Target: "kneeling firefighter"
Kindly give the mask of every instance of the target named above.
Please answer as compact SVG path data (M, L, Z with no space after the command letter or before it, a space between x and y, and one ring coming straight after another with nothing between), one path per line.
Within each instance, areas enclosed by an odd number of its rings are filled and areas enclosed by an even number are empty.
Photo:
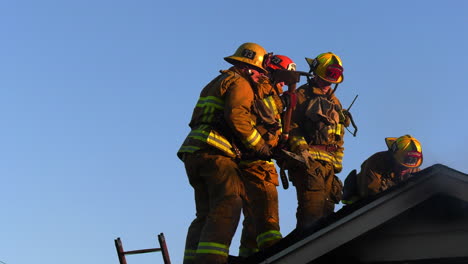
M390 137L385 139L388 150L375 153L362 163L361 170L357 175L356 170L352 171L345 180L342 204L350 204L369 196L375 195L389 188L405 181L414 173L419 171L423 161L422 148L420 142L410 135L405 135L398 138Z

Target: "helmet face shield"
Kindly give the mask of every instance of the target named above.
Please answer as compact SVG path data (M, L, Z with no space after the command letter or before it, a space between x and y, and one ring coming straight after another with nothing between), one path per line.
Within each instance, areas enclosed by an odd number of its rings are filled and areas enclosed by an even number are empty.
M341 59L335 54L330 52L326 52L328 53L323 53L319 55L314 59L305 58L310 67L311 72L312 72L319 77L324 80L330 83L341 83L343 80L343 68Z
M331 82L336 82L339 80L343 73L343 69L340 65L336 64L332 64L334 65L330 65L326 68L325 75L324 79Z
M409 151L411 152L407 152L402 161L402 165L406 167L416 167L420 165L422 160L422 155L420 152L414 151Z

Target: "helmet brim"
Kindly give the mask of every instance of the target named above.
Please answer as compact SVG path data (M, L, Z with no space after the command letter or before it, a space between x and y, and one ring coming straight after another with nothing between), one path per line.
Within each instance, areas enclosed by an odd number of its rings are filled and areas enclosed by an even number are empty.
M394 137L387 137L389 138L385 138L385 141L388 148L390 150L392 145L396 140L398 138Z
M241 63L249 67L251 67L263 73L267 73L267 70L263 68L261 68L250 63L248 59L236 56L227 56L229 57L225 57L224 60L233 65L237 65L237 64Z
M313 68L311 67L313 67L314 59L308 58L307 57L305 58L306 60L309 65L309 67Z

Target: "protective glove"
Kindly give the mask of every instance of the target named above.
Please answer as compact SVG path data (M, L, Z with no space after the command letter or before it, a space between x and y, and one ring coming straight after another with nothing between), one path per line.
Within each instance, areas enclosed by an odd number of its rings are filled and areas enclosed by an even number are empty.
M339 113L340 123L344 124L346 128L347 127L350 125L350 117L351 115L349 111L345 109L342 109Z
M300 156L304 159L305 165L308 168L306 169L311 169L315 161L311 154L310 153L307 149L301 151Z
M263 160L270 160L273 155L272 151L269 145L267 144L263 144L260 148L255 151L255 153L257 157Z
M285 109L286 108L290 107L293 109L294 109L297 103L297 96L295 92L293 93L289 93L291 92L287 91L283 93L280 98L281 98L282 103Z

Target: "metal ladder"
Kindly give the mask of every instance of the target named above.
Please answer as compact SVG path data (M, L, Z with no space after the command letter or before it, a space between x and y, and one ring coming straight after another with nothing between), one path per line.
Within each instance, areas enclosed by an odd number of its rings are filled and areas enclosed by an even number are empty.
M161 251L164 263L165 264L171 264L169 255L166 244L166 243L163 232L158 235L159 245L160 243L160 248L155 248L136 250L128 251L124 251L120 237L114 240L120 264L127 264L126 258L125 255L139 254L146 253Z

